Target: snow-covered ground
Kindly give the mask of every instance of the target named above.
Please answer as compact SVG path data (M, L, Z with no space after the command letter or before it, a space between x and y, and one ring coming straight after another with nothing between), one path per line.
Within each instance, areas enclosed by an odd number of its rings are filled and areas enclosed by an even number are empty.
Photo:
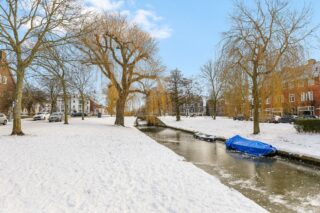
M173 127L184 128L182 129L197 131L222 137L229 138L237 134L252 139L257 139L271 144L280 150L281 150L301 155L304 155L320 159L320 134L301 134L297 132L292 124L281 124L261 123L260 126L261 133L258 135L252 135L253 125L253 121L235 121L231 119L223 117L217 117L216 121L209 117L194 117L190 118L182 117L181 121L177 122L174 117L161 117L161 120L166 124Z
M28 135L21 137L9 137L11 126L0 126L0 213L28 212L32 213L49 212L91 212L193 212L266 212L261 207L238 192L225 186L216 178L208 174L156 142L131 126L133 118L126 119L130 127L117 127L112 125L114 118L90 118L84 121L77 119L71 119L70 125L64 125L60 123L50 123L43 121L23 121L24 132Z

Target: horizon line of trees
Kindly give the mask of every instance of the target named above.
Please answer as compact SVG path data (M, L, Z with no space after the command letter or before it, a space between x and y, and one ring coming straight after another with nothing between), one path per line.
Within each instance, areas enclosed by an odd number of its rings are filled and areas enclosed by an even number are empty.
M54 85L59 85L66 104L69 90L77 91L82 99L92 91L92 69L98 69L109 82L107 94L108 105L107 112L116 115L115 125L124 126L124 119L126 108L135 99L145 97L145 113L161 115L170 110L176 113L176 119L180 120L180 107L193 101L204 92L197 80L186 78L179 69L172 70L167 78L162 76L165 69L158 55L158 48L156 40L138 26L133 24L123 15L105 12L101 13L88 12L81 8L81 0L32 0L18 1L4 0L0 6L0 48L6 51L8 56L8 65L15 75L16 79L16 89L13 99L14 103L12 135L23 135L21 123L21 112L24 98L31 94L24 91L26 79L30 73L41 77L47 84L52 102L56 93ZM226 112L241 113L248 115L253 111L253 133L257 135L260 131L261 110L264 98L272 95L276 96L280 95L281 74L284 67L293 67L299 64L306 51L305 42L314 36L318 28L311 23L311 7L304 7L299 10L293 8L289 1L281 0L258 0L250 7L243 1L234 2L234 11L230 17L230 25L228 30L224 32L215 58L206 62L200 69L201 82L207 85L213 119L216 118L218 106L223 102L226 106ZM65 103L65 124L68 124L67 106Z

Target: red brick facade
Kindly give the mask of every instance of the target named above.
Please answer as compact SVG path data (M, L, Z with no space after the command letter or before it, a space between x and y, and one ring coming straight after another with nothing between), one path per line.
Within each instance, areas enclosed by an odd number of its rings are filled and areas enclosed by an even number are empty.
M7 65L6 60L6 54L2 51L0 51L0 112L8 113L7 112L10 105L11 105L10 100L13 96L15 89L15 82L11 72L10 71Z
M281 100L281 107L278 106L277 108L273 107L272 99L274 100L275 98L267 98L265 101L265 110L268 114L285 115L283 114L301 115L306 114L311 115L315 115L320 116L320 63L313 60L309 60L308 64L300 67L293 68L289 68L284 71L288 73L287 77L283 80L282 85L282 96L277 98Z

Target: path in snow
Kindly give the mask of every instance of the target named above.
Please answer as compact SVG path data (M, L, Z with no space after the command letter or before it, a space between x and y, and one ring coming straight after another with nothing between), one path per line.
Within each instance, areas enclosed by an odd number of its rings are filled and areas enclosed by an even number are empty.
M0 127L0 213L28 212L32 213L45 212L167 212L264 212L265 210L238 192L220 183L218 179L204 172L166 148L160 145L133 127L117 127L112 125L114 118L91 118L84 121L77 119L71 119L71 125L56 123L23 121L24 131L29 135L22 137L9 137L11 126ZM128 118L128 122L133 124L133 118Z

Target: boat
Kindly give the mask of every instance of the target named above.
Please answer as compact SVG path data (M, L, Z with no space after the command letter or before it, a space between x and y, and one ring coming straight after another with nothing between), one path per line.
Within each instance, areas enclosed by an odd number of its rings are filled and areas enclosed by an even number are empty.
M215 136L211 135L198 132L194 134L194 138L210 142L214 142L215 140Z
M250 140L242 137L238 135L235 136L227 140L225 144L226 144L227 149L235 150L241 152L254 156L258 157L265 156L273 156L276 154L277 150L276 148L269 144L261 142L261 141L254 140Z

